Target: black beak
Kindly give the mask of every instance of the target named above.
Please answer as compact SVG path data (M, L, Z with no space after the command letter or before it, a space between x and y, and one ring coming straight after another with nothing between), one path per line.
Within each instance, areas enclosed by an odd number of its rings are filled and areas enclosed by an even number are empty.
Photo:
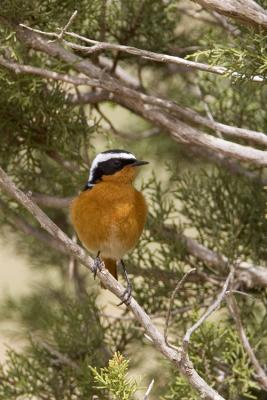
M135 167L145 165L150 163L147 161L135 160L137 161L135 161L130 165Z

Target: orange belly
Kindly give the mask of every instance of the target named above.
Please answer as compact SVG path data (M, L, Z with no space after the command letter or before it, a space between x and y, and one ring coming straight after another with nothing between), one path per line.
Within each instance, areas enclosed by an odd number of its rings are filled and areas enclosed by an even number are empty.
M147 207L143 195L129 184L117 184L109 182L101 182L94 186L93 189L82 192L78 197L74 199L71 205L71 218L76 231L81 242L94 254L100 251L102 257L118 260L135 247L143 230L147 214Z

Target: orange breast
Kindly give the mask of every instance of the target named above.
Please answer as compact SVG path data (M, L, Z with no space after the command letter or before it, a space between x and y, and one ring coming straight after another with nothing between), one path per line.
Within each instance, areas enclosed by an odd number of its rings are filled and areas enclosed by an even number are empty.
M111 182L101 182L94 186L94 188L81 193L78 197L73 200L71 207L71 218L76 231L82 243L92 252L96 253L100 250L102 257L106 257L118 260L124 256L128 251L135 247L140 236L143 230L147 214L147 207L143 195L139 192L130 184L118 184Z

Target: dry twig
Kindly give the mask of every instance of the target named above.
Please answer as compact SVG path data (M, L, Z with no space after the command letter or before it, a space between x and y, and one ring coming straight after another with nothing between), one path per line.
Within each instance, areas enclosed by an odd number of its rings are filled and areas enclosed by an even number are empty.
M228 276L224 284L221 292L213 303L211 304L207 310L195 324L187 330L185 336L184 334L183 343L183 350L184 354L187 354L189 344L191 335L200 327L203 323L220 305L225 297L228 287L232 279L233 275L233 271L231 271Z
M229 74L234 77L243 78L243 75L237 72L233 72L222 66L214 66L198 62L188 60L175 56L158 53L129 46L97 41L85 37L76 33L66 31L64 34L73 38L78 39L92 45L93 46L84 46L63 40L64 44L70 48L85 52L88 54L92 54L96 52L107 50L114 50L137 56L149 60L162 63L169 63L181 65L189 69L195 69L220 75L224 75ZM45 36L59 38L59 34L52 32L45 32L38 29L35 29L23 24L20 24L21 27L31 31ZM266 79L262 76L256 75L251 77L251 81L258 82L262 82Z
M164 333L165 343L174 348L177 348L169 344L168 339L168 329L171 316L172 309L175 298L181 287L184 283L189 275L193 272L196 271L196 268L193 268L185 273L181 280L179 281L178 282L171 296L167 313L165 322Z
M143 400L147 400L149 399L149 395L153 387L154 383L154 379L152 379L151 383L150 383L146 392Z
M232 293L227 296L226 302L227 300L228 308L235 322L238 334L241 342L255 370L255 377L262 387L267 391L267 376L264 370L261 366L250 344L242 324L240 313L237 302Z

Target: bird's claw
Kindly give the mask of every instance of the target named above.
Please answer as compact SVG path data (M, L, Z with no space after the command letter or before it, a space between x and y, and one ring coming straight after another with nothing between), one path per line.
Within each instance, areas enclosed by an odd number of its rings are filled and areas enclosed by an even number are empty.
M101 271L102 269L102 261L99 255L99 253L95 259L94 258L94 263L93 268L94 280L96 277L97 271Z
M122 301L116 306L119 306L123 304L126 304L124 305L129 306L132 295L132 288L131 284L128 284L127 288L126 289L123 294L122 299Z

